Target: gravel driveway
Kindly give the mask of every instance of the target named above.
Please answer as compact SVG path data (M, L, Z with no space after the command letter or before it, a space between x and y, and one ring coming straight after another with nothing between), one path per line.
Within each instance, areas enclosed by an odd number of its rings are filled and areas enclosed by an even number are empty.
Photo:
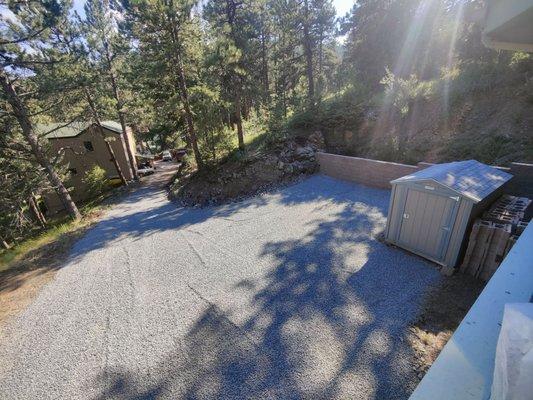
M69 261L22 315L11 323L0 345L0 398L5 399L143 399L161 398L206 399L301 399L337 398L348 399L406 399L417 380L410 366L411 353L404 337L408 323L415 317L424 292L441 278L435 268L421 259L378 242L374 237L384 228L389 192L337 181L318 175L274 193L225 206L202 209L183 209L168 202L164 191L154 186L138 190L108 212L105 218L75 245Z

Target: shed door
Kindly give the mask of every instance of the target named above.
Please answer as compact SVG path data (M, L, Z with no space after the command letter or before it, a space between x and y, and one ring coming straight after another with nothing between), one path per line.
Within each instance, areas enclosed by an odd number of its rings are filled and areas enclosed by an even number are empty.
M442 261L446 250L457 211L458 197L452 197L435 193L430 193L412 189L408 189L406 201L403 215L401 216L402 220L398 242L401 246L437 261Z

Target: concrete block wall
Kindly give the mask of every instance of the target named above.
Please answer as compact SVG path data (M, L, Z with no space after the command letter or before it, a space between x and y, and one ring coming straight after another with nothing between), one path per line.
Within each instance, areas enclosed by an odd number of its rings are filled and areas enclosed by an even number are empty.
M387 189L391 188L390 181L426 168L434 164L424 162L420 162L416 165L412 165L339 155L319 152L317 156L320 167L320 172L324 174L335 178L358 183L368 186ZM510 167L497 167L513 175L513 179L506 185L504 191L509 194L533 198L533 164L517 163L511 163Z
M362 158L345 156L326 153L316 153L320 167L320 172L324 174L335 178L358 183L368 186L387 189L391 188L390 181L417 171L420 169L416 166L382 161Z

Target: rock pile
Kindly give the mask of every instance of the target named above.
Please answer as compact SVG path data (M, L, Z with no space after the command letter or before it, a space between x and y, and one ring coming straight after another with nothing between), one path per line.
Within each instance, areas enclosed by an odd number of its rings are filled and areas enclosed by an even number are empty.
M324 139L318 131L306 138L300 137L282 140L265 152L247 156L242 160L224 163L215 169L203 174L195 173L178 178L171 189L171 197L186 206L202 206L218 204L233 201L275 189L303 176L317 171L316 152L324 148Z

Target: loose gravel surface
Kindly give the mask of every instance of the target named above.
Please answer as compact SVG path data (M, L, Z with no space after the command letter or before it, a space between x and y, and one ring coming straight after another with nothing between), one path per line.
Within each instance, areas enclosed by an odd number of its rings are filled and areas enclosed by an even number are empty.
M389 193L315 175L299 183L270 194L219 207L199 209L180 208L168 201L164 190L156 186L140 188L110 210L103 219L76 244L68 261L32 304L8 327L7 334L0 341L0 397L4 399L241 399L406 399L416 383L406 336L406 328L416 316L424 292L440 280L438 271L428 262L375 240L385 224Z

